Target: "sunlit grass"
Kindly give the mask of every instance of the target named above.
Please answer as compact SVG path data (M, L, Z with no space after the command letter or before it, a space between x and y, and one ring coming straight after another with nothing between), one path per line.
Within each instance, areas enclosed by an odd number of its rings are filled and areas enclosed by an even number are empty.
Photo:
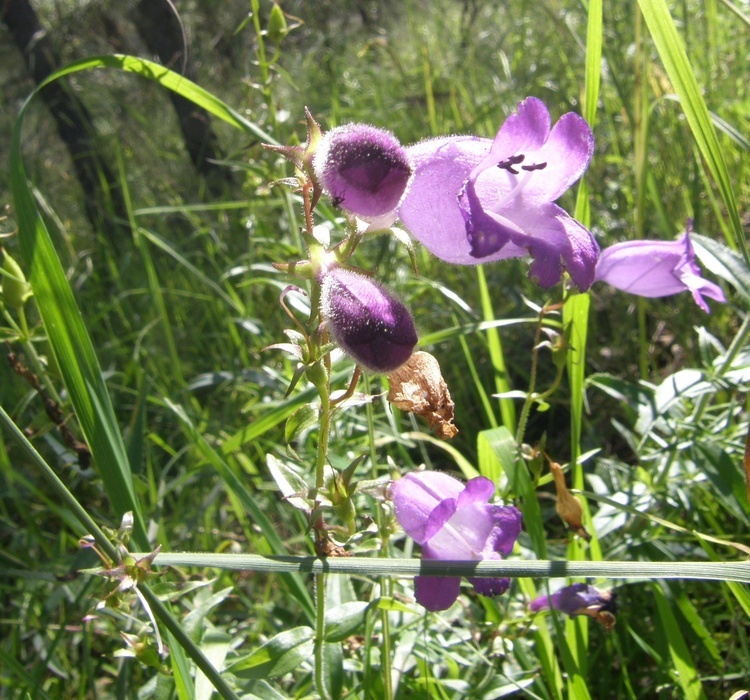
M113 124L107 142L130 197L132 238L113 247L105 232L87 229L78 193L59 166L46 167L35 104L17 145L36 192L15 197L9 220L31 227L39 206L51 238L27 238L26 261L38 260L29 314L35 350L62 397L66 420L89 441L97 468L81 468L29 386L3 362L0 366L0 402L95 521L116 529L122 511L139 510L135 549L145 549L146 537L168 550L310 554L305 520L277 496L265 462L269 453L312 464L315 432L286 445L284 421L314 396L303 384L285 399L295 364L266 346L284 341L279 294L289 280L270 265L299 259L300 208L296 195L268 183L290 173L285 164L258 145L265 135L282 143L304 141L303 106L326 127L357 119L389 128L405 143L438 134L462 132L492 137L505 116L528 94L544 98L554 118L569 110L595 115L596 155L586 178L588 221L603 245L641 235L671 239L693 218L698 233L742 250L739 222L750 199L746 144L721 132L710 136L711 112L742 133L748 100L741 20L723 4L685 2L672 10L690 66L663 62L664 46L648 36L664 17L662 4L644 1L639 50L635 3L604 3L600 97L591 105L597 61L586 62L588 15L581 6L562 8L556 3L421 3L385 3L375 26L363 28L352 7L330 1L312 17L308 6L284 8L307 21L287 38L269 84L278 113L252 85L259 75L251 26L222 40L245 46L242 70L218 58L212 69L209 32L191 26L203 73L233 76L219 85L208 79L191 95L229 122L218 127L237 181L224 200L211 198L186 161L173 123L164 121L164 88L113 68L78 73L75 86ZM572 539L555 513L548 477L515 489L502 442L515 432L519 399L498 400L493 393L528 389L536 324L532 306L560 300L560 289L545 292L527 281L525 262L512 261L476 270L448 266L418 250L419 278L413 278L406 249L383 237L361 243L354 261L378 272L413 310L421 335L442 334L429 349L438 357L455 402L460 435L450 446L462 459L410 434L425 426L375 400L369 426L362 406L339 414L333 428L331 462L338 470L373 447L382 473L427 467L457 471L464 465L498 474L503 492L521 498L528 523L517 556L636 561L737 560L745 554L707 537L748 545L748 504L741 464L746 426L743 393L747 383L743 293L705 317L686 295L644 303L641 328L632 298L594 286L589 315L574 300L564 313L589 320L585 365L574 368L543 410L532 409L523 439L562 464L586 457L573 471L576 487L587 492L595 545ZM750 596L740 583L599 581L617 587L621 611L611 634L587 621L528 615L526 600L546 583L520 580L506 597L489 600L470 595L445 615L427 615L412 603L408 578L387 584L374 574L330 579L329 608L371 601L366 613L351 605L352 632L331 646L346 659L337 681L356 696L383 697L379 645L387 619L399 696L500 697L504 691L541 697L650 697L664 690L685 697L727 697L741 688L750 658L747 630ZM134 660L117 660L121 630L150 640L142 609L129 622L94 607L109 591L100 579L74 573L98 565L90 550L77 549L83 528L6 432L0 431L2 574L4 632L0 644L1 680L9 697L132 696L172 686L182 698L202 687L173 638L169 677ZM170 598L172 614L207 654L235 663L283 632L315 623L310 577L207 569L171 571L149 585ZM313 692L310 667L293 665L281 679L247 676L241 689L258 697L301 696ZM700 89L687 120L675 69ZM540 349L537 387L546 388L557 374L548 351ZM347 387L347 361L335 366L335 389ZM389 546L392 556L411 555L396 532ZM468 326L494 319L510 322L497 328ZM16 236L2 242L21 261ZM684 390L669 398L670 382L683 380ZM360 513L374 512L371 500L360 496ZM746 274L739 251L733 275ZM573 212L576 198L569 194L561 204ZM696 122L710 135L695 141ZM45 338L36 309L51 329ZM187 90L176 77L169 87Z

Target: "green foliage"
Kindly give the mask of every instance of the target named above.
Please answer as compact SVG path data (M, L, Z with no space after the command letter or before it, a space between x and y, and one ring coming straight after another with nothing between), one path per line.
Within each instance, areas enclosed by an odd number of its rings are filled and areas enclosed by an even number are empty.
M59 141L21 72L19 55L2 46L4 111L0 116L2 229L4 256L0 333L16 360L0 363L0 579L4 624L0 639L0 697L210 697L220 668L224 697L310 697L313 693L317 595L326 598L323 691L331 697L726 697L748 685L750 595L740 582L599 580L617 591L620 611L612 633L583 616L571 621L554 612L531 616L527 600L547 590L547 579L515 578L508 595L487 600L466 589L456 605L442 614L427 614L413 602L411 578L390 578L388 568L330 577L321 595L306 572L241 571L196 564L146 577L141 597L112 580L80 573L102 563L78 539L107 525L114 533L126 511L134 516L132 550L311 554L308 510L321 407L294 358L267 347L284 342L289 322L277 300L291 279L271 265L300 259L301 197L277 182L292 170L261 143L302 143L305 105L325 128L355 119L389 128L404 142L455 131L490 136L523 96L539 95L554 114L580 110L595 127L597 153L577 196L560 202L598 233L602 245L642 235L671 239L693 218L701 264L724 282L730 303L703 317L686 295L642 303L637 319L631 297L595 286L587 295L568 295L560 317L539 310L563 301L561 289L544 292L527 281L524 262L511 261L476 270L447 266L386 236L363 240L352 259L393 286L415 314L422 345L438 357L455 402L460 434L452 444L439 443L419 420L386 406L378 378L331 415L330 473L360 529L348 544L358 555L406 559L414 554L384 504L388 478L419 466L492 477L504 499L519 503L527 522L513 559L684 563L738 561L749 554L750 507L744 470L750 283L742 221L748 205L746 25L736 3L639 1L614 3L436 2L269 2L214 4L196 0L181 7L198 73L194 82L154 61L116 53L104 39L114 17L127 53L142 53L132 29L111 8L65 3L41 7L42 20L59 31L65 68L48 80L64 80L92 108L105 159L118 165L119 189L126 195L132 240L117 241L90 226ZM166 91L177 93L211 115L234 181L218 196L187 162ZM571 487L581 492L590 543L569 532L557 513L545 454L566 467ZM334 394L346 391L352 367L337 359L329 376ZM317 220L341 236L342 213L322 203ZM292 294L285 299L298 319L309 316L311 301ZM170 655L160 655L147 604L158 621ZM118 550L104 553L115 569Z

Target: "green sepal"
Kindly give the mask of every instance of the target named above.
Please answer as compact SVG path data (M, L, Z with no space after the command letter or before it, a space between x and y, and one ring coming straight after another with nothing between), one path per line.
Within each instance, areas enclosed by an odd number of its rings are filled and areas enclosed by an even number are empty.
M7 306L13 308L21 308L30 297L33 296L33 292L21 268L15 260L3 249L4 259L2 281L2 299Z

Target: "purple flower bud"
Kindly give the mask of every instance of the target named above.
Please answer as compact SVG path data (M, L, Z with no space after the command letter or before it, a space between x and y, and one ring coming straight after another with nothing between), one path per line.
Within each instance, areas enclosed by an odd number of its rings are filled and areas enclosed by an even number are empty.
M373 372L386 373L395 370L409 359L418 340L412 317L404 305L396 299L381 285L368 277L340 267L334 267L324 274L321 281L321 313L338 345L357 362Z
M389 132L364 124L350 124L333 129L325 135L317 151L313 164L316 175L322 187L333 199L334 204L365 219L383 216L395 210L405 191L411 175L411 167L406 152L394 135Z
M485 477L477 477L464 484L445 474L433 470L408 474L394 483L392 489L396 518L409 536L422 546L424 559L453 560L497 560L510 553L521 530L522 514L514 507L501 506L488 503L495 490L493 483ZM418 602L430 611L446 610L454 603L460 591L460 577L434 577L418 576L415 580L415 595ZM509 579L476 577L469 579L478 593L489 596L503 594L509 586Z

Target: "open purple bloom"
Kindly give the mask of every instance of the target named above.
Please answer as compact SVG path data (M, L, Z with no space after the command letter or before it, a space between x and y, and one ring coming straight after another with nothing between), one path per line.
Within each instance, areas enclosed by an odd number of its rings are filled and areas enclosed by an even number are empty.
M510 553L521 531L522 519L520 512L514 507L501 506L488 503L495 490L493 483L485 477L477 477L464 484L440 471L411 472L391 485L396 517L408 535L421 545L424 559L453 560L497 560ZM434 577L418 576L415 580L415 595L418 602L430 611L447 610L460 594L460 577ZM510 584L508 578L470 578L471 583L480 594L489 596L503 594Z
M689 230L680 238L674 241L638 240L619 243L604 249L597 264L595 281L603 281L620 290L639 296L655 298L690 291L695 301L704 311L710 312L703 295L721 302L727 302L724 294L719 286L704 279L696 262L694 250L690 239Z
M558 283L565 268L577 286L584 291L592 284L599 248L591 232L554 203L585 172L593 153L594 141L592 132L585 120L573 113L564 114L552 128L549 112L540 100L530 97L519 104L517 111L506 120L493 140L467 136L443 137L419 143L407 149L414 171L412 183L399 209L399 215L406 227L424 246L441 259L458 264L473 264L529 255L533 258L530 274L545 288Z
M584 583L574 583L555 592L548 596L544 595L536 598L531 602L529 607L532 612L553 608L571 616L584 615L591 617L610 629L614 626L615 620L616 605L615 594L610 591L605 591Z
M323 273L321 281L321 313L338 345L361 365L377 373L386 373L395 370L408 360L417 344L418 338L412 318L406 307L377 282L359 273L336 266Z
M394 135L389 132L364 124L354 123L335 128L325 134L317 151L313 163L316 175L322 187L331 197L334 204L366 220L382 218L395 210L405 191L411 175L411 168L406 152ZM394 214L389 222L396 220Z

